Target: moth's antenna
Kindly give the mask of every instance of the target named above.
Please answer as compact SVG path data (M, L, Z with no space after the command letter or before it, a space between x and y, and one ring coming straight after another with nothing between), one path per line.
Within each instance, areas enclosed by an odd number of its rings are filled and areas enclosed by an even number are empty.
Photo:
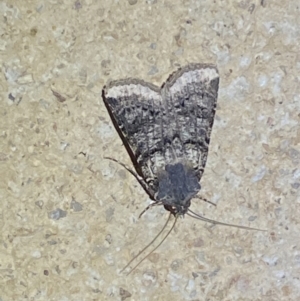
M220 225L228 226L238 228L252 230L262 231L266 231L268 230L257 229L259 228L254 228L243 226L242 226L231 224L219 222L208 218L206 218L196 213L189 209L187 215L193 218L204 221L208 222L213 224Z
M148 254L133 267L130 271L130 272L127 273L127 277L133 270L135 270L137 266L138 266L150 255L157 249L158 249L160 245L164 242L169 235L171 233L175 226L178 218L178 214L175 218L174 222L171 228L164 237L158 245ZM168 221L169 220L172 214L170 213L169 217ZM159 236L157 234L157 237L155 239Z
M172 214L170 212L168 219L159 233L154 237L152 241L141 250L137 255L132 258L129 262L120 272L121 273L139 256L150 246L152 245L165 229L169 222L171 218ZM159 244L148 254L135 265L127 274L128 275L135 269L151 254L164 242L174 228L178 217L176 216L175 220L171 228L167 233Z

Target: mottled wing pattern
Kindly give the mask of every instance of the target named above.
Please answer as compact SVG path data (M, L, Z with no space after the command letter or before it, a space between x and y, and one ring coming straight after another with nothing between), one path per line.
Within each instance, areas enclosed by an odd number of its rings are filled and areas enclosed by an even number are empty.
M160 88L146 82L134 79L129 79L112 82L104 88L103 97L111 117L128 151L138 173L156 192L158 188L157 177L161 171L165 169L166 165L178 162L184 162L196 170L196 177L200 180L206 162L211 129L213 124L217 96L219 77L216 67L212 65L190 64L171 75L164 85Z

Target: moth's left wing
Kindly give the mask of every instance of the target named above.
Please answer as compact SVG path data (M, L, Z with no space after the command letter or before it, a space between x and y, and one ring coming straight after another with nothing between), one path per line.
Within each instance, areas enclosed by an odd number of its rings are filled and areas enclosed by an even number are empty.
M140 80L134 79L126 79L109 83L103 90L103 99L113 122L129 154L137 172L142 178L156 190L158 184L156 178L157 166L158 168L160 160L163 165L163 159L159 154L159 150L163 148L161 136L162 118L164 114L164 109L162 106L162 97L160 93L160 88Z

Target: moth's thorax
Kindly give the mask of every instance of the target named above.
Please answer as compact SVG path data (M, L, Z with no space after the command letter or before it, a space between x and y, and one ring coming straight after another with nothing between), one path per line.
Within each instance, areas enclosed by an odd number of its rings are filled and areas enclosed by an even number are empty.
M174 214L178 214L182 215L186 213L190 205L192 198L198 193L201 188L193 168L189 167L186 163L182 162L177 162L172 164L168 164L165 166L165 170L160 173L158 177L158 181L159 185L157 194L156 195L156 201L162 202L166 209L170 211Z

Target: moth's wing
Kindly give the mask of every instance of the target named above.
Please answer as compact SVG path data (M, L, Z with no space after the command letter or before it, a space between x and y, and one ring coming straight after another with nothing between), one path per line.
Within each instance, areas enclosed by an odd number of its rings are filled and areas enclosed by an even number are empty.
M154 165L151 161L155 155L155 150L162 147L161 135L157 134L161 132L161 120L165 110L162 106L162 98L160 92L160 88L140 80L134 79L126 79L109 83L103 90L103 99L113 122L129 154L137 172L156 192L157 188L156 170L151 170Z
M166 151L168 161L172 162L174 156L179 160L186 160L189 165L195 169L198 180L201 178L206 163L211 132L214 120L218 93L219 77L218 70L214 65L200 64L190 64L171 75L163 87L162 93L164 101L165 112L168 114L165 117L168 122L168 126L163 136L169 140L169 145Z
M112 82L103 89L103 99L114 124L129 154L137 172L152 187L154 191L158 191L159 182L157 178L161 172L165 170L166 165L179 161L185 161L195 169L198 181L201 177L206 163L211 130L213 123L216 105L219 79L218 71L214 65L190 64L171 75L161 89L151 84L139 80L129 79Z

